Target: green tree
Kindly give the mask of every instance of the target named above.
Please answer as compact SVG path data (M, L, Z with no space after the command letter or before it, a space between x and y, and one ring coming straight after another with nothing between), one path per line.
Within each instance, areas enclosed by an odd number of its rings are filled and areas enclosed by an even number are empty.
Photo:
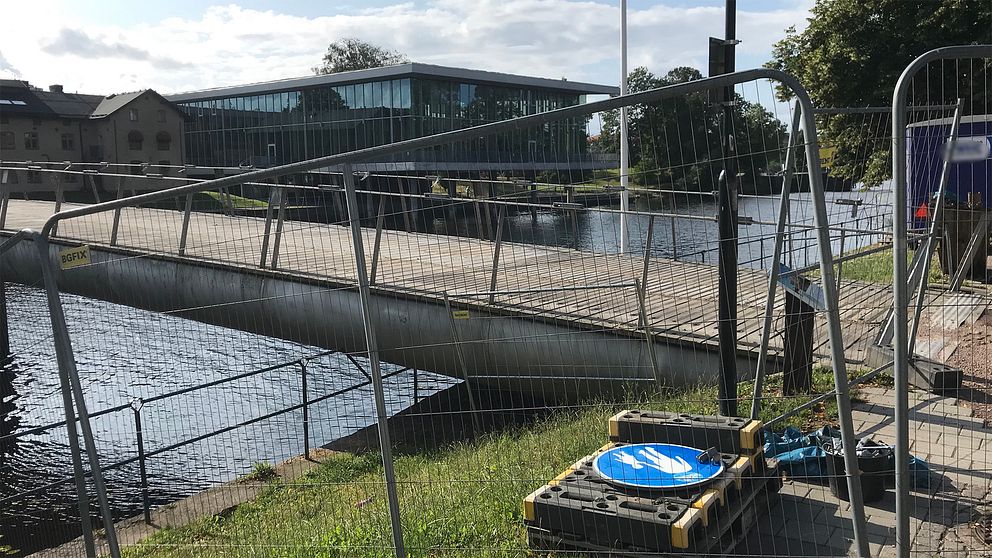
M897 78L911 61L925 52L943 46L992 41L992 1L982 0L817 0L807 27L801 34L790 26L785 37L773 47L773 59L765 66L782 70L797 77L808 90L816 107L836 107L889 106ZM869 186L878 184L890 174L890 145L883 141L866 141L862 127L865 119L858 115L842 115L821 123L820 139L825 146L837 148L829 173L836 177L862 181ZM989 105L987 84L991 62L978 60L933 65L919 74L913 88L915 101L920 104L952 104L959 97L965 99L965 114L984 113ZM779 97L787 100L789 92L779 89ZM892 136L887 128L877 133Z
M401 64L409 62L408 58L399 52L383 48L356 38L344 38L330 44L323 58L321 65L313 68L314 73L319 75L380 67Z
M633 179L637 184L662 186L666 189L708 191L716 188L716 179L724 166L722 147L720 143L722 119L720 108L712 105L707 92L700 91L654 103L634 106L628 110L628 144L630 148L630 162ZM768 187L766 173L779 167L785 138L785 126L760 105L749 102L737 95L731 124L737 148L741 182L745 192ZM696 68L678 66L659 78L643 67L638 67L628 75L628 91L638 92L700 79L702 75ZM603 115L602 132L593 147L598 151L615 152L619 144L619 111L612 111Z

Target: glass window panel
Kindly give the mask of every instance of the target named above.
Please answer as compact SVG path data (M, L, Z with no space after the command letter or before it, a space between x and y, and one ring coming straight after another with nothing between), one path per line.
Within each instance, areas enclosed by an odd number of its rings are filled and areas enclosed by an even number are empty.
M400 108L405 109L411 109L412 105L411 79L402 79L400 87Z
M392 82L388 81L380 82L382 101L381 107L388 108L392 107Z

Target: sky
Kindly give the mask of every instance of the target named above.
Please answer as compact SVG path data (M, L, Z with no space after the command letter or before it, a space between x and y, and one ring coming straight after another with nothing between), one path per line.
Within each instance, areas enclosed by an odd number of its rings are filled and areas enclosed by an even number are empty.
M305 0L217 2L105 0L83 1L33 0L3 3L4 32L0 36L0 77L26 80L39 87L62 83L66 91L105 94L152 88L163 94L309 75L332 40L352 36L403 53L418 62L615 85L619 82L619 0L438 0L399 2L392 0ZM723 36L723 0L629 0L628 5L629 69L644 65L659 75L678 65L692 65L706 73L707 36ZM738 69L759 66L770 58L771 47L791 24L804 29L813 0L740 0L738 10Z

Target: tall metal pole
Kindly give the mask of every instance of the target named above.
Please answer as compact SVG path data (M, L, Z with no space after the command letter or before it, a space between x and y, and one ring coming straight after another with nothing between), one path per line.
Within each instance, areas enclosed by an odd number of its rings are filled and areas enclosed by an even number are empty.
M370 290L360 222L360 210L353 177L351 164L343 164L343 171L348 215L352 233L358 286L373 387L377 418L377 427L382 457L387 496L391 521L392 535L396 558L404 558L405 556L396 481L391 450L391 444L381 372L378 347L374 328L371 321L370 298Z
M628 190L629 182L629 153L627 124L628 118L628 106L623 106L620 110L620 182L621 189L620 196L620 253L627 253L629 246L628 214L629 208L629 194ZM620 9L620 33L621 63L620 94L625 96L628 92L627 81L627 25L626 18L627 4L626 0L621 0Z
M738 412L736 395L737 377L737 230L738 214L736 148L733 135L734 95L733 85L724 89L723 124L723 153L726 162L719 185L718 202L719 207L718 218L719 239L718 252L719 285L718 298L718 329L721 369L719 385L720 413L726 416L736 416ZM724 45L725 60L724 73L732 73L735 68L734 46L736 42L736 0L726 0L726 27Z

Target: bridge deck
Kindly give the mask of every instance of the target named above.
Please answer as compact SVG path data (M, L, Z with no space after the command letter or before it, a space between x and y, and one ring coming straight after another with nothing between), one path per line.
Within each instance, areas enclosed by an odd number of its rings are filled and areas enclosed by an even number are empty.
M488 296L460 297L459 293L489 291L494 242L435 234L384 230L376 280L379 289L411 292L440 298L445 291L456 301L488 307ZM642 255L603 254L503 241L496 290L531 290L631 283L642 275ZM715 341L717 333L717 270L714 265L652 257L649 265L646 303L649 325L661 338ZM638 326L638 297L631 286L598 289L504 294L496 296L495 304L508 311L567 320L595 328L619 329L636 333ZM356 281L350 229L340 224L286 221L277 266L282 271L349 282ZM258 267L264 228L264 218L227 216L213 213L192 214L186 257ZM884 285L845 281L842 286L840 303L847 362L863 363L872 339L891 304L890 289ZM152 253L177 254L183 214L173 210L132 208L122 212L118 241L121 247ZM740 347L752 349L758 345L767 283L765 273L744 269L739 274L738 300ZM61 224L57 236L93 244L109 244L113 215L109 213L68 220ZM52 202L10 200L6 229L39 228L53 210ZM816 355L827 356L825 321L818 317L814 342ZM364 229L366 256L371 265L375 230ZM784 311L780 297L774 331L782 332ZM772 348L781 348L781 337L775 337Z

